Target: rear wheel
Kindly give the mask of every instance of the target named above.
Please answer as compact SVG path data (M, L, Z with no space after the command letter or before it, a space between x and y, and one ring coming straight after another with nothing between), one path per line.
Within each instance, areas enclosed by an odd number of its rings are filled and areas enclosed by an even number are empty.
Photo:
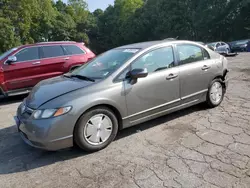
M213 108L214 107L216 107L220 105L223 100L225 92L225 88L223 87L223 83L221 79L216 79L212 81L209 87L207 95L207 101L206 101L209 106Z
M100 150L108 146L115 138L117 134L118 130L118 122L116 117L110 109L103 107L100 108L93 109L83 114L83 115L78 122L75 128L74 133L74 139L77 145L82 149L87 151L91 151L91 152Z

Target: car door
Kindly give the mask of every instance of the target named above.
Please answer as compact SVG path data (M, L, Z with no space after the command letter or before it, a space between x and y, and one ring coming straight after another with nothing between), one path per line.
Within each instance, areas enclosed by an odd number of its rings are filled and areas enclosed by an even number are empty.
M3 66L4 72L4 77L6 84L6 86L9 91L18 89L25 88L33 87L38 81L39 80L37 75L39 75L40 71L40 58L39 47L27 47L22 49L15 54L17 61L10 64L6 63L5 62Z
M177 44L176 49L178 58L178 62L180 74L179 73L180 83L180 92L182 104L193 102L200 100L202 96L206 95L211 80L214 75L213 73L216 68L216 64L210 57L207 51L203 48L199 46L191 44Z
M67 44L69 45L62 45L63 48L67 56L67 60L68 59L65 66L68 67L68 72L69 70L70 69L74 69L72 68L78 67L87 62L88 60L87 54L82 48L81 50L78 46L71 44Z
M41 46L41 56L42 56L40 68L41 68L40 76L40 80L41 80L53 77L58 76L63 74L67 68L65 65L65 64L68 60L68 58L64 52L63 47L62 49L61 45L43 45L45 46Z
M134 83L129 80L124 80L124 91L127 103L128 115L125 119L129 119L131 125L139 123L147 120L162 114L166 112L170 108L176 107L180 103L179 80L179 69L175 65L175 60L173 52L172 46L167 46L150 51L141 56L131 64L130 70L141 68L147 68L148 76L144 78L140 78Z

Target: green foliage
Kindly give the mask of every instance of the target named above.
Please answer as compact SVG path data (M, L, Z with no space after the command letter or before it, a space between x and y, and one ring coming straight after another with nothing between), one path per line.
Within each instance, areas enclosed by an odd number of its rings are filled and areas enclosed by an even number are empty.
M92 13L88 11L88 6L85 0L68 0L67 4L60 0L56 1L52 0L0 0L0 52L3 52L13 47L23 44L44 41L71 40L84 42L91 47L94 52L99 53L114 47L130 43L152 40L159 40L171 37L179 37L179 39L184 39L202 41L206 42L211 41L222 40L226 41L250 38L250 0L115 0L114 6L109 6L105 11L98 9Z

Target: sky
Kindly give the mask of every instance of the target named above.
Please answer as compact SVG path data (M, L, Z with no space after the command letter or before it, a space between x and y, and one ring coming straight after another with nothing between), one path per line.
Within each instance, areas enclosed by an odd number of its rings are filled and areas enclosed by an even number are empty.
M114 4L114 0L86 0L87 4L88 2L88 7L91 12L92 12L97 9L99 8L103 10L105 10L109 5L109 4L113 5ZM62 0L65 2L67 2L67 0Z

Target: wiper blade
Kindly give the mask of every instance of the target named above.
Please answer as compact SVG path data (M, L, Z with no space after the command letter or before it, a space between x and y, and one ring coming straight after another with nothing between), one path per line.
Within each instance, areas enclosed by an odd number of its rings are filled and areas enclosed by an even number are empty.
M81 75L74 74L70 75L66 75L70 77L74 77L80 79L89 81L94 82L96 81L94 79Z

